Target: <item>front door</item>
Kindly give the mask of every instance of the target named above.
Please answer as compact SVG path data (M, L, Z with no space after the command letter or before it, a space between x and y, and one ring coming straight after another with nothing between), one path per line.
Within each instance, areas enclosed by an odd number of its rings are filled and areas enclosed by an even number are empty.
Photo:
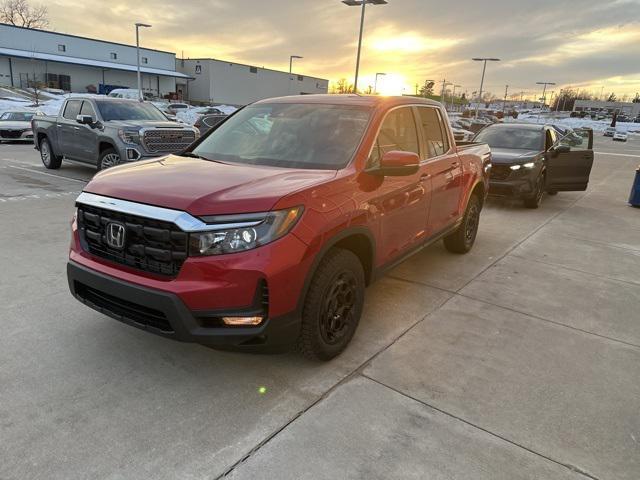
M98 147L96 139L96 130L89 125L81 124L76 124L75 137L70 151L76 159L92 163L97 163L98 159ZM80 115L90 115L94 122L98 119L91 102L84 100L81 107Z
M547 153L547 168L546 189L554 191L583 191L587 189L594 158L593 146L593 131L589 129L575 131L561 138Z
M425 240L430 197L430 180L421 167L416 173L406 176L387 176L383 178L380 185L375 191L374 197L370 199L369 204L377 213L380 220L380 233L381 243L378 247L379 263L387 263L420 244ZM405 151L420 154L419 142L415 119L412 107L400 107L390 111L384 120L368 162L368 168L374 168L380 164L380 160L385 153L391 151Z

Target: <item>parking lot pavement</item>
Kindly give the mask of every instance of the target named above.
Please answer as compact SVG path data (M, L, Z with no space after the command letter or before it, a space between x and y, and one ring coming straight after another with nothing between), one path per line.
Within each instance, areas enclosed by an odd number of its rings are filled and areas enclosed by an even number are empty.
M438 243L412 258L368 289L364 317L352 345L341 357L325 365L309 362L294 354L265 356L219 352L195 345L172 342L120 324L79 304L68 294L64 272L73 199L95 170L66 163L60 171L45 171L30 145L0 145L0 214L2 219L0 265L2 271L0 325L0 479L49 478L214 478L227 473L236 478L558 478L637 479L640 471L640 331L635 320L640 306L640 274L633 276L640 257L640 212L625 204L640 152L634 139L625 145L596 138L596 150L610 153L597 155L589 191L547 197L538 211L524 209L514 202L490 200L483 213L476 248L467 256L448 255Z

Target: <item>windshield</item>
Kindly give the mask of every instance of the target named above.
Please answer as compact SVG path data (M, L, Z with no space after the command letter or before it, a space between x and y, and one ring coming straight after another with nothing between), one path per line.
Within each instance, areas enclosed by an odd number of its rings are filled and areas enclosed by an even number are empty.
M166 121L166 118L153 104L134 101L97 101L96 103L101 116L104 121L123 120L147 120Z
M193 153L208 159L247 164L254 164L295 168L324 169L339 169L345 167L349 162L359 144L369 120L370 112L368 108L353 106L306 104L260 104L247 107L231 117L194 149Z
M542 141L543 139L542 130L522 128L505 128L501 127L495 128L488 127L477 134L474 141L488 143L491 148L505 148L514 149L541 150L543 145Z
M31 112L5 112L0 118L0 120L5 121L19 121L30 122L35 114Z

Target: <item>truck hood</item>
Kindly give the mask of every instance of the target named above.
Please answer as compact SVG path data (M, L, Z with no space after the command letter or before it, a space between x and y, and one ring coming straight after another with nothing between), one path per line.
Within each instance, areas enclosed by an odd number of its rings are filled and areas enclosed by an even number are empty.
M236 165L170 155L162 158L114 167L99 173L90 181L83 191L106 196L184 211L196 216L203 215L230 214L270 211L282 196L329 181L337 175L337 171L283 168L248 165Z
M107 125L119 128L166 128L180 129L185 128L191 128L190 126L180 123L171 121L141 120L113 120L106 122Z
M492 163L499 164L511 164L522 163L522 162L535 157L541 152L534 150L518 149L496 148L491 148Z

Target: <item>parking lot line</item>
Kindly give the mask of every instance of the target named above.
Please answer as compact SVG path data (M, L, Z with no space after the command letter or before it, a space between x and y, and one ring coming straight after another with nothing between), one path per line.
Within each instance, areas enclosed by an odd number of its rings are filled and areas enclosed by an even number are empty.
M39 171L29 168L21 167L13 165L8 165L9 168L19 169L22 170L39 174L67 180L75 182L77 182L85 184L88 182L87 181L70 177L62 176Z
M628 154L619 153L603 152L599 151L595 151L594 153L599 154L616 156L633 157L640 157L640 155Z

